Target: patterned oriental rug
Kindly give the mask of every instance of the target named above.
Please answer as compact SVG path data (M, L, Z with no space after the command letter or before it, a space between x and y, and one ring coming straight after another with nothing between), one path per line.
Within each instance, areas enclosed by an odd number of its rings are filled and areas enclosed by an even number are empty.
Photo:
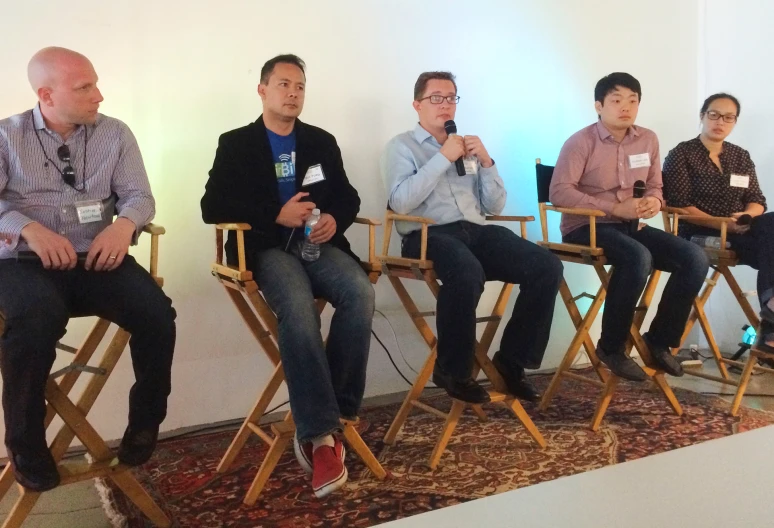
M727 436L774 423L774 414L743 407L739 417L728 416L729 404L715 397L674 389L685 411L682 417L675 416L657 389L621 383L599 432L591 432L589 425L598 395L596 387L566 380L548 412L539 412L534 405L524 405L549 444L541 451L513 416L500 405L485 406L489 421L481 423L469 410L464 414L436 471L431 471L426 464L443 422L431 414L416 411L410 416L394 447L381 442L400 405L396 404L366 409L361 416L361 435L390 475L384 482L376 480L353 453L346 453L350 477L346 487L323 500L315 499L308 478L294 458L292 447L288 448L254 507L246 507L241 502L266 452L266 446L254 435L227 473L221 475L214 470L236 431L222 432L161 442L151 461L135 471L139 480L172 519L175 528L320 527L366 527L491 495ZM152 526L109 482L100 486L107 514L118 528L144 528ZM434 391L425 400L448 410L451 400L441 391ZM548 375L534 376L537 385L544 389L550 379Z

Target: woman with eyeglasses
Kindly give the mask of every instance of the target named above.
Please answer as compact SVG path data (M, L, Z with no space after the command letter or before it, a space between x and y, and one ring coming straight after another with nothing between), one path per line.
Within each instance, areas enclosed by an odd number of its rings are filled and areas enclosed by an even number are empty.
M663 166L664 197L669 206L682 208L690 215L734 218L734 222L728 224L728 242L742 263L758 270L758 289L762 321L758 344L765 351L774 353L774 213L766 213L766 200L761 191L753 162L748 151L724 140L733 130L740 114L740 103L733 95L718 93L707 98L700 109L701 131L699 136L676 146L665 158ZM680 222L678 236L700 242L696 237L721 236L717 225L697 219Z

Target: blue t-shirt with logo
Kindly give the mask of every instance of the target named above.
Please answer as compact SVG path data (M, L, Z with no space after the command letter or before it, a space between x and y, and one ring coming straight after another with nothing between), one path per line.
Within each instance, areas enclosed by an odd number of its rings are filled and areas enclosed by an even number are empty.
M289 201L296 193L295 154L296 141L295 130L286 136L279 135L267 129L267 132L273 156L275 172L278 184L280 203L283 205Z

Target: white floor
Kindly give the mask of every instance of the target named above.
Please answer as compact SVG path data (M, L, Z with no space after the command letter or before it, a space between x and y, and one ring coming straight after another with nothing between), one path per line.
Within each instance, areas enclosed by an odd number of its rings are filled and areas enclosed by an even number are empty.
M526 528L650 528L669 527L692 528L774 528L774 425L757 430L706 442L701 444L520 489L380 525L385 528L454 527L466 528L478 526L489 528L521 527Z

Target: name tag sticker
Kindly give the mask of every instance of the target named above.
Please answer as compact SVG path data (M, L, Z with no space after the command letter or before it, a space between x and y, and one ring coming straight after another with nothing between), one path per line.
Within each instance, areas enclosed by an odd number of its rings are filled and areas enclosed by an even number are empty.
M321 165L317 164L309 167L302 182L302 186L306 186L322 181L326 179L323 172Z
M477 158L473 157L463 158L465 170L466 175L476 175L478 171L478 162Z
M102 221L104 209L101 201L95 200L97 201L91 201L77 202L74 204L80 224L84 224Z
M639 154L629 155L629 164L631 169L647 167L651 166L650 158L648 153L643 153Z
M730 177L730 184L732 187L743 188L749 188L749 179L750 179L749 175L732 174Z

